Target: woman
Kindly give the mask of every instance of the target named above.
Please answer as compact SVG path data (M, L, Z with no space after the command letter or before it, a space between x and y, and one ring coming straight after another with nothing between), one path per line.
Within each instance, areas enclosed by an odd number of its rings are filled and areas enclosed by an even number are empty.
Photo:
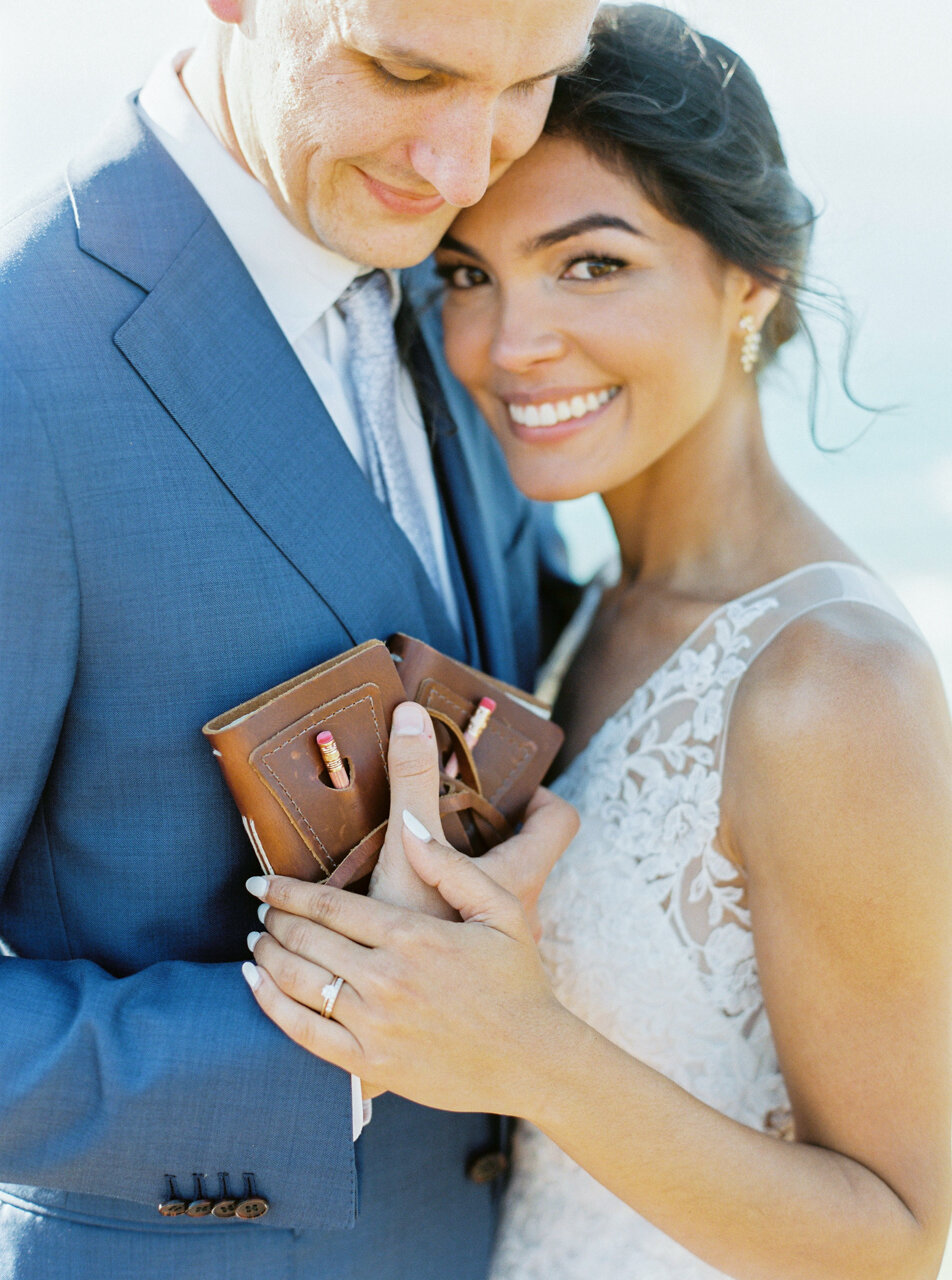
M367 1080L432 1105L522 1116L496 1260L495 1280L572 1277L923 1278L937 1275L949 1213L952 737L936 668L903 608L782 481L764 446L756 374L796 330L810 209L791 181L768 109L750 72L730 51L661 9L637 6L604 14L586 74L561 81L543 140L453 225L439 253L448 359L496 431L518 486L539 500L602 492L622 550L621 580L604 597L559 701L567 736L559 792L580 811L581 831L551 876L539 901L546 975L520 908L410 816L404 842L409 863L465 921L449 924L276 881L264 887L268 935L255 939L257 1000L289 1034ZM331 973L346 980L329 1023L312 1012Z

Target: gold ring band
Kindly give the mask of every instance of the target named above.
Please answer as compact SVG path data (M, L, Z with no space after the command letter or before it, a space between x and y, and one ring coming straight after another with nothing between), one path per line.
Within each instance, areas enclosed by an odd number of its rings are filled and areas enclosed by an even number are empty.
M324 986L321 990L322 1003L319 1012L320 1016L327 1018L332 1017L334 1007L344 982L343 977L335 976L332 981Z

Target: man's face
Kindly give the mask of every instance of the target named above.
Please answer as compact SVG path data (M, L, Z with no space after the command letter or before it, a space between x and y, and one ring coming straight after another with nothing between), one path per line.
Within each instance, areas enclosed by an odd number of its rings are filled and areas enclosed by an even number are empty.
M241 157L293 224L350 260L374 266L406 266L420 261L434 248L460 208L475 203L511 162L529 149L542 128L557 72L583 57L596 0L243 0L241 23L233 27L222 66L225 105Z

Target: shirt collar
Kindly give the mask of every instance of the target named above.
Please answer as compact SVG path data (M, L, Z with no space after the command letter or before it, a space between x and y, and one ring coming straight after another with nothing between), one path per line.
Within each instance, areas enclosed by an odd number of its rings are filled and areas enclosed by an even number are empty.
M293 344L317 320L331 308L348 285L367 268L352 262L303 235L276 207L264 187L235 160L209 129L185 92L178 74L188 55L187 51L162 59L139 94L139 106L153 132L201 196L233 246L289 342ZM391 273L395 300L398 296L398 280Z

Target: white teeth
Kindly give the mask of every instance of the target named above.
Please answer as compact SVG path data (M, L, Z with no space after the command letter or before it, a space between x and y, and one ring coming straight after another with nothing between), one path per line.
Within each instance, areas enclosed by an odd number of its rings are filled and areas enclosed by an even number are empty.
M585 416L599 408L614 398L620 388L616 387L585 395L577 395L568 400L525 405L511 403L507 406L511 418L514 422L531 427L545 427Z

